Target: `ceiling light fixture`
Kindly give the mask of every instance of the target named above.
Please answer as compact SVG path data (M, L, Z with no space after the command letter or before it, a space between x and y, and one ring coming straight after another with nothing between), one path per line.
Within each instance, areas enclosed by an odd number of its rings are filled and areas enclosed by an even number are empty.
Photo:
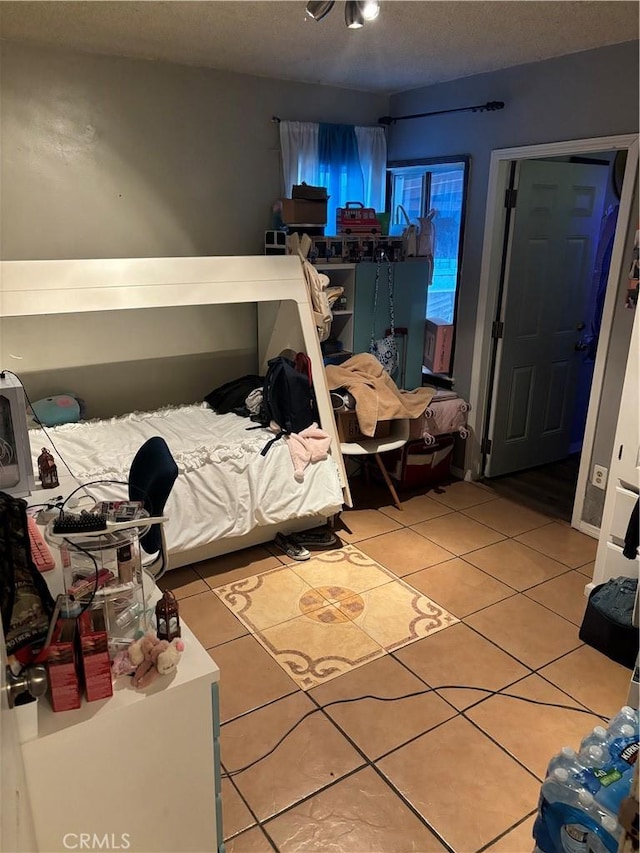
M374 20L378 17L380 10L380 4L379 0L364 0L361 2L362 14L366 22Z
M312 18L317 21L319 21L327 15L334 6L335 0L309 0L306 6L306 13Z
M347 27L351 29L358 29L364 26L365 20L363 12L363 5L357 0L348 0L345 4L345 22Z
M367 21L373 21L378 17L380 10L380 0L346 0L345 5L345 22L348 28L353 29L357 29L362 28ZM322 20L331 10L335 4L335 0L308 0L306 7L306 14L310 17L317 21Z

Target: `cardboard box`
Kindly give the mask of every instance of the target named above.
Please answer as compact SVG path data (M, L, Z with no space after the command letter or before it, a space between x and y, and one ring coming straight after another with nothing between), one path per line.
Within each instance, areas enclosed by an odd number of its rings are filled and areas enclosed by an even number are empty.
M448 374L450 366L454 326L440 319L435 318L426 320L424 359L424 366L434 373Z
M302 199L312 201L328 201L328 196L326 187L316 187L308 185L304 181L301 185L292 185L292 200Z
M363 434L360 430L356 412L340 412L336 414L338 434L340 441L345 443L366 440L371 437ZM377 423L374 438L385 438L389 436L391 432L391 421L380 421Z
M105 623L104 610L97 608L85 611L78 619L80 658L81 658L84 684L84 690L87 701L95 701L113 696L111 665L108 648L108 636Z
M64 619L59 617L52 632L47 654L47 667L49 683L50 699L52 707L55 712L80 708L81 704L80 681L78 675L76 652L76 640L77 628L75 619Z
M282 207L282 218L285 223L289 225L301 224L308 225L325 225L327 221L327 201L299 199L281 199Z

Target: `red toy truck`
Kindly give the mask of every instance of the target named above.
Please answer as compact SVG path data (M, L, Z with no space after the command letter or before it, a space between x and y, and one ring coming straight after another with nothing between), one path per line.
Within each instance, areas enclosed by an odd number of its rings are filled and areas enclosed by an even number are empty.
M381 230L380 223L373 208L365 208L363 204L359 202L347 202L346 207L337 209L336 234L380 234Z

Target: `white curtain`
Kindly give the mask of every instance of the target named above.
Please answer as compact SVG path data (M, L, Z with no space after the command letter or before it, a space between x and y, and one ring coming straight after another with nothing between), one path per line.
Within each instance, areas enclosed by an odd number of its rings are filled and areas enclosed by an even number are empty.
M385 210L386 186L386 175L387 153L386 137L383 127L361 127L355 126L355 132L357 141L359 157L364 180L365 196L363 202L366 207L370 207L377 211Z
M283 169L284 197L290 198L293 184L298 185L303 181L312 186L318 186L319 178L318 139L318 124L309 122L280 121L280 137Z

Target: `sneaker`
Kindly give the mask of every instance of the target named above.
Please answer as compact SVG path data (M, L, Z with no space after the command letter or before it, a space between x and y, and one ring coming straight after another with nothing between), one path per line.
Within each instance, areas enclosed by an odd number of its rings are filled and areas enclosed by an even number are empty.
M312 530L291 534L289 539L303 547L307 547L319 549L327 549L340 547L341 543L336 535L328 530Z
M294 541L292 537L288 537L283 534L278 533L275 538L275 544L289 557L294 560L301 561L309 560L311 555L308 549L298 542Z

